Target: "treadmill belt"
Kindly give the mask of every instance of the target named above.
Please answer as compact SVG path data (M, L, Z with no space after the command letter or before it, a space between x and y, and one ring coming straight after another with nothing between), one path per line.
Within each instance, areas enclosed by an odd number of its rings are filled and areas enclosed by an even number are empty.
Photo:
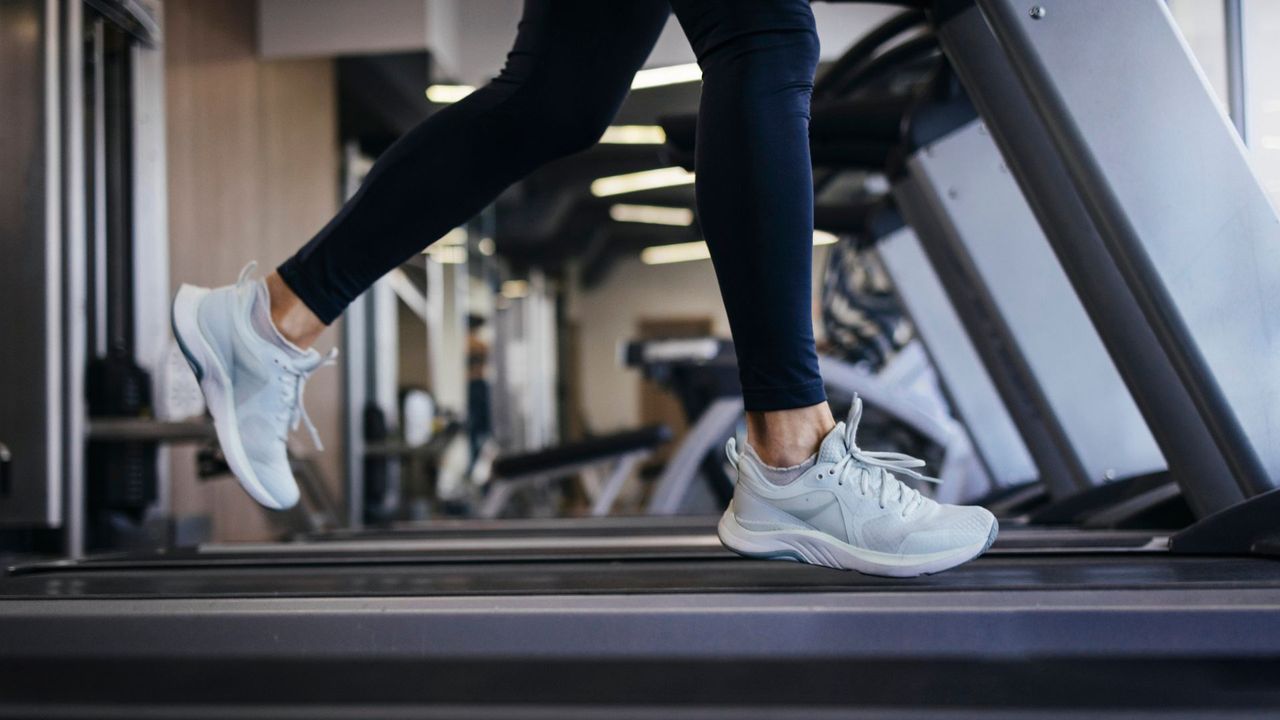
M0 582L0 600L27 598L100 598L339 597L557 595L725 593L861 593L955 591L1134 590L1194 590L1280 589L1280 562L1248 558L1112 554L1055 555L1051 561L1032 555L986 557L939 575L910 579L882 578L779 561L760 561L717 556L676 560L580 560L454 564L429 562L390 564L367 563L302 566L211 566L114 568L107 570L70 566L14 575Z
M625 537L714 533L719 516L610 516L604 517L582 517L535 519L505 519L491 520L472 518L438 518L429 520L394 523L388 526L333 530L304 536L308 542L319 542L388 539L396 540L453 538L482 536L519 538L564 537Z
M673 533L659 534L653 526L649 532L636 535L603 534L574 525L563 535L513 536L504 531L494 532L487 526L459 528L455 536L435 537L350 534L324 542L206 544L197 548L96 556L77 561L32 562L12 569L12 574L75 570L290 566L446 563L711 559L733 558L737 556L722 547L713 530L699 525L673 528ZM986 556L1013 554L1132 553L1165 554L1168 542L1167 536L1144 531L1108 531L1015 527L1003 531Z

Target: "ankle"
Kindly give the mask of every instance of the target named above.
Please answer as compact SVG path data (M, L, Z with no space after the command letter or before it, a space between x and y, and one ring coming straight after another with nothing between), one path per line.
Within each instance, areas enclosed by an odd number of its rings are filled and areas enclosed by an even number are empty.
M281 336L298 347L304 349L310 348L327 327L302 301L283 280L278 273L272 273L265 280L269 295L271 320Z
M777 411L751 412L747 414L747 440L761 461L770 466L784 468L800 464L816 453L823 440L836 425L827 402L807 407Z

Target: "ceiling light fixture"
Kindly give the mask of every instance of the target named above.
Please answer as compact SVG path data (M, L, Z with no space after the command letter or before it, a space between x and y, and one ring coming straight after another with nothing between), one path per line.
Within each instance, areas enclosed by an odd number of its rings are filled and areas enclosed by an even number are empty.
M673 226L691 226L694 220L694 213L690 208L648 205L616 204L610 207L609 214L611 219L618 222L640 223Z
M694 173L679 167L668 167L658 169L600 178L591 183L590 190L595 197L604 197L646 190L692 184L695 178Z
M640 258L643 263L649 265L659 265L710 259L710 251L704 240L695 242L681 243L646 247L641 251ZM838 237L831 233L821 230L813 232L813 245L829 245L837 242Z
M500 291L501 296L508 299L517 299L526 297L528 293L528 282L525 280L508 280L502 283Z
M702 76L701 69L697 63L684 64L646 69L638 71L635 75L631 86L632 90L642 89L696 81L700 80Z
M467 260L467 247L459 245L443 245L437 244L425 249L424 254L431 259L441 264L465 264Z
M694 242L680 243L647 247L642 250L640 257L642 262L648 265L655 265L668 264L701 260L710 258L709 248L703 240Z
M456 102L466 97L475 91L476 87L468 85L442 84L433 84L426 88L425 95L430 102L440 104L448 104Z
M615 125L607 128L599 141L602 144L637 144L660 145L666 142L665 132L660 126L652 125Z

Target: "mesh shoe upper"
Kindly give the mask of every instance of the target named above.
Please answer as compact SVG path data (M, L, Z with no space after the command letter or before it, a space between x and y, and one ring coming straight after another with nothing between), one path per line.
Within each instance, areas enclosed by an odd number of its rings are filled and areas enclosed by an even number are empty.
M230 376L241 443L259 483L285 508L297 503L299 492L290 467L287 449L288 433L300 424L306 424L317 447L321 447L318 436L302 404L302 394L306 380L312 372L332 359L333 353L324 356L311 349L301 354L291 353L262 338L252 326L250 315L258 288L248 279L249 267L236 285L212 290L204 300L199 311L202 330L217 341L217 350Z
M759 462L746 453L736 457L739 478L733 505L738 522L750 530L810 529L820 531L859 548L897 555L914 555L941 552L986 541L995 520L985 508L940 504L901 482L896 474L923 481L934 481L915 471L925 463L899 453L879 453L860 450L855 441L857 425L861 415L861 402L856 400L847 422L838 424L822 442L815 465L787 486L770 483L758 469Z

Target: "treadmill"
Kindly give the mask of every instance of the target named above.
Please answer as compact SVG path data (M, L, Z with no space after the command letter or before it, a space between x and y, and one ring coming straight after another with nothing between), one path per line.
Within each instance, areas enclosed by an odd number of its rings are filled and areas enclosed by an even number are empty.
M1213 354L1200 366L1183 361L1208 349L1203 327L1185 317L1181 335L1166 330L1189 307L1179 285L1152 269L1127 266L1113 278L1138 301L1131 317L1159 341L1141 356L1174 371L1179 384L1164 393L1190 401L1195 414L1165 416L1151 411L1155 387L1119 359L1114 335L1093 314L1103 299L1085 281L1107 273L1095 265L1087 277L1062 263L1200 520L1168 541L1139 532L1129 547L1088 545L1091 532L1071 529L1006 531L987 556L944 574L909 580L879 578L797 564L736 558L698 531L570 538L507 534L504 545L478 530L434 538L235 546L24 565L0 580L0 716L113 717L238 717L763 718L864 717L1256 717L1280 711L1280 549L1268 453L1280 447L1256 441L1253 419ZM1156 69L1113 64L1114 76L1164 77L1175 87L1196 75L1159 0L1044 0L1041 17L1024 20L1018 3L981 0L981 12L1005 34L983 46L1026 75L1011 87L1038 119L1063 110L1042 85L1071 69L1053 65L1050 51L1099 32L1117 53L1138 41L1182 51L1155 57ZM1065 254L1027 177L1047 167L1063 170L1086 226L1071 225L1070 233L1096 232L1094 250L1135 252L1150 230L1120 238L1120 219L1142 220L1141 208L1106 204L1134 188L1112 173L1085 189L1092 154L1058 152L1089 140L1056 128L1044 153L1009 162L1060 258ZM1006 26L1061 18L1066 32L1043 49ZM932 16L950 56L949 23L983 17L973 5L941 3ZM1210 145L1230 129L1206 121L1207 90L1180 99ZM1242 185L1219 188L1194 174L1180 180L1208 199L1229 191L1247 206L1261 194ZM1239 234L1264 246L1276 221L1269 208ZM1261 284L1280 246L1251 248ZM1006 158L1017 153L968 84ZM1245 166L1238 148L1227 147L1218 181ZM1186 457L1227 469L1220 473L1179 472ZM1020 540L1034 533L1058 534L1057 548ZM1144 143L1128 161L1140 165L1158 148ZM1256 393L1267 398L1271 378L1250 375ZM1174 453L1169 439L1211 440ZM1268 322L1262 308L1230 321Z
M912 580L878 578L791 563L747 560L731 556L706 534L593 538L508 538L507 547L453 536L436 540L210 547L193 552L25 566L0 582L0 714L75 717L221 716L268 717L823 717L855 706L894 716L1071 716L1146 708L1189 717L1209 709L1280 710L1280 563L1255 557L1171 556L1159 549L1058 551L1016 548L1016 533L987 556L942 575Z

